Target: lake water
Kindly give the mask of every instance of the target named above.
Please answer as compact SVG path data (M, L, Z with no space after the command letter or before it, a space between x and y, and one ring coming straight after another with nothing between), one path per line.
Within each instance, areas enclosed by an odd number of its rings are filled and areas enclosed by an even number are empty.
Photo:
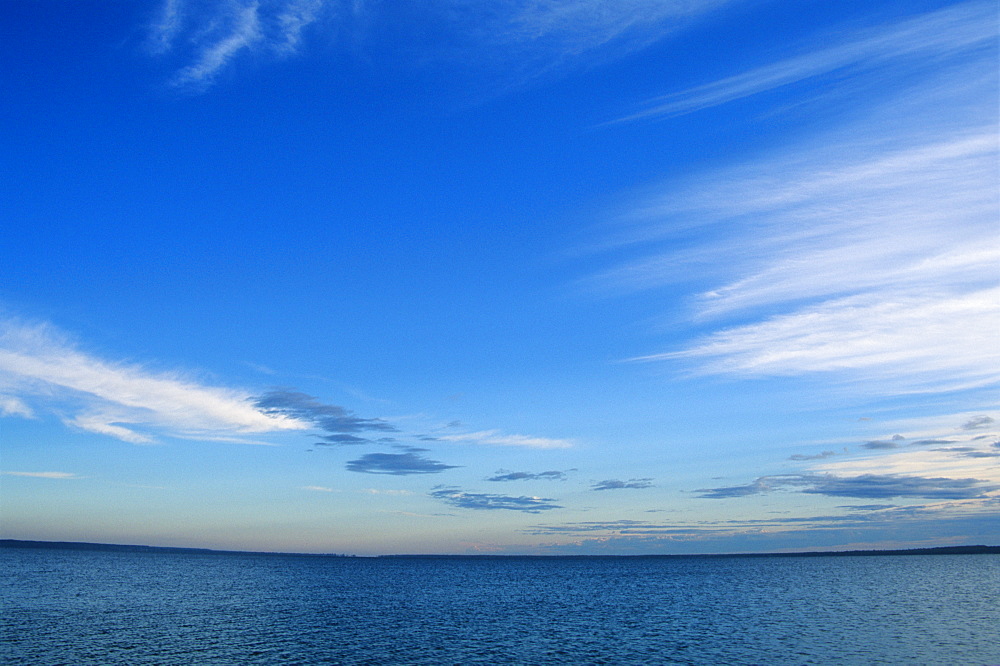
M1000 555L963 555L779 558L330 558L268 555L144 553L0 548L2 623L1 664L558 664L1000 664Z

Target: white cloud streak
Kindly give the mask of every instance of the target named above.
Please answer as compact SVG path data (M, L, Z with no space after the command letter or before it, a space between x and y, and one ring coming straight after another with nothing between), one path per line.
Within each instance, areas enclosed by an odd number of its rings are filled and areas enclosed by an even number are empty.
M1000 381L1000 199L996 103L995 48L970 51L963 63L941 70L936 59L983 43L983 26L973 21L984 9L980 2L908 22L881 39L869 35L864 43L878 43L894 53L904 48L899 43L941 29L922 49L921 86L899 85L889 101L870 107L867 119L803 143L788 152L698 176L631 211L639 227L618 244L633 247L668 241L666 247L603 272L597 283L624 290L649 290L695 280L711 285L693 297L688 315L701 324L737 319L680 349L642 356L638 360L691 360L697 372L749 375L787 375L838 371L883 392L938 391L980 387Z
M17 416L25 418L34 418L34 413L32 409L21 400L15 397L9 396L4 396L0 395L0 417L5 416Z
M704 85L653 100L649 109L621 118L617 123L655 117L680 115L730 102L816 77L837 72L842 75L853 70L875 68L895 60L935 58L939 59L989 45L996 40L996 25L995 6L985 2L968 2L899 23L886 29L871 31L834 45Z
M325 10L334 4L328 0L213 0L209 2L191 2L187 0L164 0L155 20L149 29L148 50L153 55L161 57L174 56L189 63L179 68L170 83L180 89L203 90L211 86L222 71L243 53L259 49L285 57L298 53L302 43L304 31L321 19Z
M576 54L598 47L616 39L631 31L653 27L655 31L646 38L655 38L678 27L664 24L673 21L679 22L712 11L725 4L730 4L729 0L529 0L525 2L510 4L506 38L514 42L533 43L548 39L555 41L565 54Z
M324 0L299 0L287 4L278 11L277 20L280 38L277 43L276 48L285 55L291 55L297 52L302 38L303 30L318 19L324 4Z
M86 431L107 435L132 443L154 442L154 431L177 437L238 440L246 434L306 429L309 425L288 417L264 413L252 405L252 396L238 390L203 385L175 374L150 372L138 365L106 361L80 351L50 326L0 320L0 389L26 407L32 399L52 409L68 424Z
M184 0L164 0L157 21L151 26L149 38L149 49L153 54L158 55L166 53L173 47L173 43L183 24L182 11Z
M434 0L417 5L417 14L445 36L444 50L460 63L503 61L505 71L516 70L529 76L561 65L613 45L616 55L633 51L682 28L688 21L735 0L519 0L503 3L475 1ZM203 90L211 86L220 72L242 54L255 50L286 57L300 53L308 28L333 31L364 30L369 23L390 24L414 20L413 7L382 4L375 9L360 0L227 0L163 0L155 22L149 28L148 49L154 56L179 58L190 63L180 68L171 83L180 88ZM426 31L419 27L394 31L404 39L419 40L422 54L435 51L440 45L426 43ZM450 51L456 42L466 45L461 54Z
M36 472L14 471L5 471L0 473L4 475L24 477L48 479L60 480L79 479L83 478L73 473L56 471Z
M664 360L670 358L706 358L703 370L712 373L728 373L752 375L784 375L814 372L879 369L896 375L907 375L923 390L950 390L979 387L1000 381L1000 349L995 331L1000 331L1000 289L995 288L968 293L937 294L929 297L907 297L888 301L879 295L839 299L753 324L719 331L687 350L644 357L638 360ZM898 391L900 386L894 382L891 388Z
M461 443L467 442L484 445L501 446L512 446L545 449L570 448L574 443L570 440L528 436L516 434L506 435L497 430L488 430L475 432L450 435L440 435L435 438L442 441Z
M726 281L698 295L694 305L696 319L707 320L760 310L786 310L763 320L715 332L686 350L646 356L642 359L702 358L704 371L752 374L778 374L883 367L933 390L983 385L997 381L1000 367L1000 297L995 286L1000 276L1000 241L996 182L998 157L996 135L978 127L967 133L878 155L863 154L848 160L830 160L824 153L791 165L781 159L722 175L720 186L707 186L715 202L695 214L732 224L731 240L701 250L699 261L720 267ZM617 269L604 277L632 282L636 289L668 284L678 278L670 252ZM749 171L775 174L765 179L751 175Z
M224 26L212 32L219 33L209 42L200 48L194 63L180 70L171 82L178 87L193 86L197 87L210 85L220 70L241 51L250 48L263 39L258 11L260 7L256 2L242 7L234 5L231 14L225 17Z
M928 450L909 448L873 457L832 462L826 462L813 466L812 470L818 473L829 473L854 477L866 474L893 475L930 475L955 479L974 477L996 483L1000 483L1000 465L997 465L997 458L986 458L964 457L947 450L950 447L941 446Z

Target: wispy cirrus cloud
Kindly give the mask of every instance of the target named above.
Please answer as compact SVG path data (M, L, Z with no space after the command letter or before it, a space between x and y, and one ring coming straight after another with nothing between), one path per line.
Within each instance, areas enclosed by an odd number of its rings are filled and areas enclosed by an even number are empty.
M474 26L476 34L514 49L513 54L540 69L549 69L601 49L610 49L613 54L620 55L642 48L655 41L684 28L693 20L729 4L735 4L733 0L703 0L681 1L646 0L521 0L504 4L498 13L496 4L481 3L479 10L468 25Z
M423 52L441 50L440 57L462 62L503 62L503 70L522 78L565 66L597 52L621 56L680 30L692 20L735 0L694 0L665 2L661 0L521 0L503 3L434 0L415 6L375 5L354 0L164 0L149 26L148 49L152 55L182 61L171 82L175 87L206 90L229 65L242 55L268 53L277 58L300 54L307 30L324 31L327 39L339 32L364 31L367 25L385 26L400 40L420 40ZM429 35L438 35L441 44L434 44Z
M281 54L290 55L297 53L302 39L302 35L304 30L319 19L324 8L327 4L327 0L296 0L287 3L278 10L276 20L278 27L278 33L281 37L275 47Z
M792 489L799 492L837 497L877 498L912 497L931 499L976 499L998 490L1000 486L981 479L869 474L848 477L844 476L811 474L761 476L749 484L698 490L701 498L716 499L728 499Z
M1000 354L990 331L1000 328L1000 289L994 288L962 293L942 293L927 295L882 293L832 300L785 315L774 316L758 323L720 330L682 351L647 356L637 360L690 359L700 361L702 372L743 375L790 375L806 373L869 370L880 370L880 378L890 374L895 380L883 387L894 392L952 390L985 386L1000 381Z
M932 58L938 67L947 57L960 57L970 51L987 50L996 40L996 10L992 3L976 1L964 3L843 38L834 38L821 48L737 75L651 100L645 110L624 117L615 122L633 121L645 118L679 115L726 103L811 79L836 74L839 81L850 80L844 73L860 74L864 71L891 66L920 66Z
M974 516L906 521L873 522L862 525L849 524L822 526L814 524L805 527L776 529L771 527L753 526L724 529L705 529L691 528L668 533L607 535L598 533L558 534L572 540L563 542L540 544L533 552L552 555L634 555L736 553L810 552L824 551L906 549L964 544L954 538L954 534L985 535L996 533L1000 523L995 516Z
M508 4L505 17L510 26L510 34L519 40L528 41L540 39L553 35L558 35L574 44L574 50L580 50L607 42L639 26L696 16L706 13L726 4L733 4L728 0L697 0L684 2L655 0L621 0L617 2L606 0L522 0Z
M0 417L5 416L19 416L25 418L34 418L34 411L22 400L16 397L0 395Z
M207 2L194 2L190 0L164 0L157 15L150 25L147 43L150 53L160 57L175 56L187 63L179 68L170 83L179 88L202 90L212 85L220 73L241 54L259 50L267 51L279 57L288 56L298 52L304 30L322 18L324 12L340 4L326 0L214 0Z
M753 552L806 551L825 550L907 548L942 545L942 541L958 545L969 542L954 535L983 535L995 533L1000 523L992 500L938 501L932 504L903 506L887 504L839 506L845 513L794 515L763 518L657 522L630 519L540 524L529 528L525 533L553 537L560 541L541 546L541 550L552 554L577 552L592 554L601 552L646 554L667 553Z
M362 417L338 405L323 403L318 398L293 389L279 388L255 395L245 390L206 385L182 374L149 370L138 364L106 360L79 350L69 337L47 324L0 319L0 417L36 418L40 413L55 414L68 426L138 444L155 442L159 436L262 444L267 442L248 439L249 435L311 429L322 445L393 444L398 427L383 419ZM347 469L360 472L399 474L439 472L453 467L420 456L426 449L403 446L404 454L375 453L350 462ZM493 430L424 438L429 440L538 448L565 448L573 445L570 440L506 434Z
M929 523L937 520L946 521L957 517L974 518L992 514L990 500L950 501L946 499L938 502L900 506L892 504L843 505L834 508L843 510L843 513L804 514L788 516L774 515L762 518L728 518L705 520L667 522L627 519L600 521L586 521L536 525L528 532L535 534L551 534L580 535L590 533L630 536L669 535L679 537L726 533L736 530L809 526L813 529L883 527L889 524L911 521Z
M105 360L82 351L65 335L46 324L30 324L11 319L0 320L0 390L17 409L5 411L8 416L29 416L42 410L57 414L67 425L134 443L153 442L157 435L190 438L247 441L246 435L304 429L310 424L284 414L268 413L254 406L252 396L243 391L203 384L177 373L151 371L137 364Z
M83 478L74 473L55 471L32 472L28 471L2 471L0 474L4 475L24 477L61 480L79 479Z
M497 430L481 431L448 435L437 435L434 439L441 441L460 443L473 443L482 445L523 447L544 449L569 448L574 445L572 440L513 434L504 434Z
M996 458L1000 457L1000 450L996 450L998 445L994 444L994 450L985 450L972 446L950 447L937 450L942 452L951 453L957 456L967 458Z
M861 443L854 455L845 455L836 459L811 458L805 457L798 460L810 461L806 473L841 477L855 477L867 474L897 477L945 477L954 479L975 478L1000 486L1000 469L993 462L997 448L995 442L1000 441L1000 429L995 426L990 415L979 410L936 414L925 413L880 423L879 428L884 434L876 439L870 439ZM982 424L974 429L965 428L969 423Z
M171 49L175 40L183 25L183 7L186 0L164 0L154 21L151 23L147 40L147 47L150 52L157 55L165 53Z
M923 447L971 442L984 438L1000 437L1000 428L994 424L994 417L982 411L992 411L995 407L988 410L974 410L958 412L924 413L883 422L879 426L883 433L897 433L890 436L884 434L879 440L894 440L899 443L906 442L908 447ZM985 395L986 401L990 400L993 396Z
M227 3L227 10L216 15L212 22L198 31L199 44L190 64L180 69L171 80L172 85L179 87L203 88L211 85L220 71L241 51L250 49L263 40L258 3L240 5L236 3ZM177 32L178 21L176 8L170 17L170 21L161 32L158 42L162 53L170 50L171 40L167 38Z
M1000 382L1000 347L993 332L1000 329L1000 237L996 225L1000 204L996 175L1000 154L997 138L995 6L978 2L916 19L836 50L821 46L816 57L825 62L832 57L864 59L863 43L885 56L866 63L861 77L886 89L876 102L854 96L850 110L830 104L824 111L842 123L781 152L695 176L632 208L626 215L634 224L613 242L633 256L598 275L590 284L609 290L648 291L698 284L682 315L711 332L668 351L640 356L633 360L685 362L695 373L765 376L825 373L865 382L869 390L888 392L932 392L981 387ZM907 60L906 84L884 85L897 56ZM856 120L859 105L869 111L864 121Z
M455 487L441 486L434 489L429 495L434 498L445 502L459 508L478 510L507 510L534 513L561 508L553 499L534 496L512 496L497 494L467 492Z

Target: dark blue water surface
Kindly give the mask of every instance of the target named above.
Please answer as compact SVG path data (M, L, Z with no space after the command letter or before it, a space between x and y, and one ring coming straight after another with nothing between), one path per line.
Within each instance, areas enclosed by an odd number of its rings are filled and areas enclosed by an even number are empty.
M265 555L102 552L80 550L0 549L2 612L0 662L7 664L466 664L1000 664L1000 555L964 555L782 558L474 558L380 559Z

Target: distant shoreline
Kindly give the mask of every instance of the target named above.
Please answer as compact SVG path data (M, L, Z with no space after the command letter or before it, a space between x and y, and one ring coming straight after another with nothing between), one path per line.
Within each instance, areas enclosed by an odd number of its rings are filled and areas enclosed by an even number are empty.
M85 542L64 542L0 539L0 548L103 551L116 552L222 555L278 556L327 558L404 559L477 559L532 558L555 559L636 558L650 559L655 558L672 559L695 558L764 558L787 557L886 556L917 555L1000 554L1000 546L969 545L906 549L746 553L662 554L616 555L513 555L491 554L402 554L371 556L362 556L328 553L307 553L219 550L203 548L110 544Z

